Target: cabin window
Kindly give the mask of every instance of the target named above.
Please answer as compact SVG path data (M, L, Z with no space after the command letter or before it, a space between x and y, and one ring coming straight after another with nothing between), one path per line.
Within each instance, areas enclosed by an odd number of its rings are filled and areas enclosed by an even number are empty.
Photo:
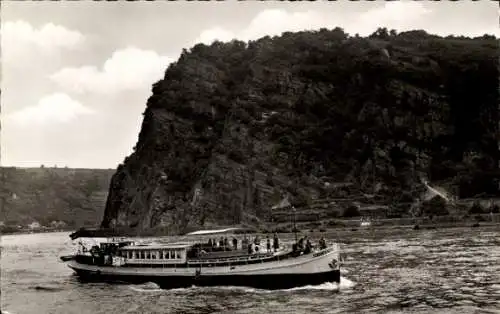
M176 258L179 259L181 258L181 254L180 250L177 250L176 253Z
M145 253L143 250L141 253L141 257L139 258L144 259L145 259Z
M160 251L159 254L159 259L163 259L164 258L163 255L163 251Z
M135 253L135 258L138 259L140 258L139 252L137 250Z
M151 259L151 253L149 252L147 252L147 259Z
M152 253L152 257L151 255L152 259L156 259L157 255L157 252L155 251L153 252Z

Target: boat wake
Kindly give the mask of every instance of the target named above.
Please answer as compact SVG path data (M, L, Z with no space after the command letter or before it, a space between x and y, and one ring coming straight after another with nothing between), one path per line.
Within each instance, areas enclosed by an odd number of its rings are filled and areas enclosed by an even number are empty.
M135 291L140 292L158 292L163 291L165 290L161 289L159 285L153 282L146 282L148 283L133 285L129 286L129 288Z
M281 291L292 291L313 290L321 290L338 291L342 291L349 290L355 286L354 282L344 277L341 277L340 283L328 282L318 285L309 285L283 290Z
M317 285L309 285L287 289L277 290L256 289L256 288L237 286L226 286L204 287L193 286L189 288L166 289L161 289L160 286L155 283L151 282L135 285L130 285L129 288L137 292L161 292L163 291L174 292L205 291L229 290L234 292L251 293L265 293L284 292L288 292L310 290L339 291L344 291L352 289L355 285L354 282L342 276L341 279L340 284L332 282L327 282Z

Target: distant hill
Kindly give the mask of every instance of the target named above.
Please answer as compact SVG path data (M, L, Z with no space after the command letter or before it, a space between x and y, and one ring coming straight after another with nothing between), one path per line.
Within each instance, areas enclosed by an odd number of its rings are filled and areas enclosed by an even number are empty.
M369 195L369 203L380 205L398 203L391 216L407 216L413 202L423 192L422 177L464 199L480 194L499 195L498 104L498 39L489 35L474 38L437 36L418 30L399 33L382 28L366 38L347 34L340 28L295 33L289 32L248 42L215 42L210 45L198 44L182 53L179 59L167 68L164 79L153 85L135 152L126 159L113 176L102 227L130 227L139 230L163 227L174 233L213 224L230 225L243 223L258 224L272 219L271 207L287 194L295 207L310 208L315 201ZM334 210L326 204L325 211Z
M98 225L103 215L110 179L115 170L107 169L79 169L57 168L26 168L0 167L0 221L7 226L27 225L36 222L48 227L52 222L59 222L59 225L65 225L70 228L85 226L89 227Z

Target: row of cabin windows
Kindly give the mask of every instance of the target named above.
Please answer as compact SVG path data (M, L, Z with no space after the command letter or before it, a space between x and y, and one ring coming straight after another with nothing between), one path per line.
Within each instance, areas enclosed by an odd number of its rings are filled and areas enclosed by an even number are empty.
M134 259L180 259L181 257L180 251L176 250L174 251L122 251L122 254L125 258Z

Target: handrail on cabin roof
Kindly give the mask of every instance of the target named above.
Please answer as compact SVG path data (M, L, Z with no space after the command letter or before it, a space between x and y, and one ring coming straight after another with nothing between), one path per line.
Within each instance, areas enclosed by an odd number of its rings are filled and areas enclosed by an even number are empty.
M204 230L200 230L192 232L185 234L185 236L198 236L216 234L220 234L229 233L237 231L240 233L245 232L245 231L249 233L254 232L254 230L250 228L232 227L230 228L220 229Z

